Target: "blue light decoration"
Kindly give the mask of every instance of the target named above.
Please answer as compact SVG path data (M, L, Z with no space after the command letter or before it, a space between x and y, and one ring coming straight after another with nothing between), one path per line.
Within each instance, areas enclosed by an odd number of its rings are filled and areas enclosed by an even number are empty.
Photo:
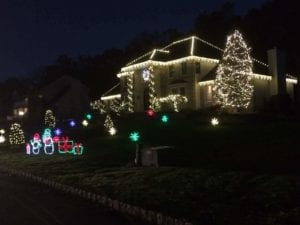
M71 127L75 127L76 126L76 122L73 120L72 119L69 123L69 124Z
M161 120L163 123L167 123L169 121L169 117L166 115L162 115Z
M59 135L52 137L51 133L51 129L47 128L46 128L42 136L42 141L39 134L40 133L35 133L33 139L29 141L30 142L26 144L26 154L31 155L31 154L36 155L40 154L42 148L44 149L44 153L47 155L53 155L56 149L59 154L67 154L65 153L76 155L82 155L84 149L81 143L74 143L74 141L73 140L69 140L69 137L60 137Z
M140 138L139 133L137 132L134 132L130 133L129 139L134 142L137 142Z
M60 136L62 133L61 129L58 128L54 130L54 132L56 136Z

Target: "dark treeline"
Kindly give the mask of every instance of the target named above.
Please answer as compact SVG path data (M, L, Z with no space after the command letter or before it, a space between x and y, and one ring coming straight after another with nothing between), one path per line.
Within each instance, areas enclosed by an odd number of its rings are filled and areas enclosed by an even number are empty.
M81 56L74 58L61 54L53 64L41 67L34 72L31 82L27 79L10 79L2 83L0 90L2 98L7 98L17 89L20 95L32 92L32 88L37 90L64 75L71 76L80 80L90 89L90 97L93 99L99 98L101 94L118 82L116 75L122 66L131 60L148 51L155 47L160 47L179 38L192 34L196 35L220 47L224 47L226 35L235 29L239 29L244 35L248 43L252 48L252 55L257 58L266 61L266 51L275 46L286 51L287 55L287 72L295 75L300 74L300 61L298 40L300 40L300 35L298 23L300 16L297 12L297 1L287 0L275 0L264 3L260 8L251 10L244 16L236 15L234 9L234 4L229 2L224 4L220 9L212 12L201 12L195 20L194 25L188 33L182 33L174 29L170 29L163 32L157 32L151 33L145 32L138 35L123 49L108 49L100 54L93 56Z

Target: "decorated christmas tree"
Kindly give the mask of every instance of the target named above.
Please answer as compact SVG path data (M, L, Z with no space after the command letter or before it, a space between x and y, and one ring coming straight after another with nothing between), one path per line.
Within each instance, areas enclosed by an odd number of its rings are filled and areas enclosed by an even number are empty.
M23 130L21 129L21 125L17 123L13 123L10 128L9 137L9 141L11 145L13 145L24 144L25 142L25 138Z
M233 112L239 112L246 109L250 104L253 93L253 82L251 77L253 64L250 55L250 48L248 48L240 32L236 30L232 35L228 36L225 51L224 49L223 57L217 69L217 73L214 88L214 97L217 104L221 105L222 109Z
M54 115L53 114L52 110L46 110L45 115L45 126L49 128L54 128L56 124L56 119Z

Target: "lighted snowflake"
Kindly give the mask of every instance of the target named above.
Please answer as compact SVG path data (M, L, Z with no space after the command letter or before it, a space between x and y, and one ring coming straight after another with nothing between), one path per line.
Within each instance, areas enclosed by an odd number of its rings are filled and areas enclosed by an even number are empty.
M138 132L134 132L130 133L130 136L129 137L131 141L136 142L138 141L140 137Z
M213 118L211 119L211 123L214 127L215 126L219 125L219 120L217 118Z
M161 120L163 123L167 123L169 119L167 115L163 115L161 118Z
M0 143L4 143L6 140L4 136L2 135L0 135Z

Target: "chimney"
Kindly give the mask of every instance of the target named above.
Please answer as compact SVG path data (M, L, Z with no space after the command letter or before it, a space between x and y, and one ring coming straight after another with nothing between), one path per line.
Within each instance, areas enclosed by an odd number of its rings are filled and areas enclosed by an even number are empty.
M271 95L284 95L287 93L286 88L286 76L285 74L286 58L284 53L275 47L273 49L269 50L268 51L268 55L269 73L272 77L271 88Z

